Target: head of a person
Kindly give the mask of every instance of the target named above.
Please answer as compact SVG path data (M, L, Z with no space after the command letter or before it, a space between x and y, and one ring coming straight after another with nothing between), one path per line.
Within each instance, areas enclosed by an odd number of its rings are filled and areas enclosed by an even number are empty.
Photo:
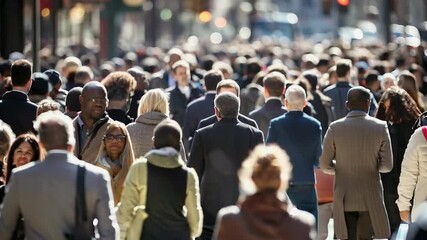
M186 86L189 84L190 76L190 67L188 63L184 60L180 60L176 62L175 62L172 67L172 71L173 75L176 80L177 86Z
M51 99L44 99L39 102L38 101L37 108L37 116L45 112L50 111L60 110L60 104L57 102Z
M47 112L40 114L37 118L34 124L34 128L38 131L39 136L39 140L41 147L48 151L56 149L61 150L66 150L72 152L75 145L74 128L72 122L70 118L59 111L47 111Z
M391 73L385 73L381 81L381 87L384 91L393 86L395 86L397 85L397 81L395 75Z
M3 158L7 155L9 149L12 143L15 139L15 135L13 131L10 126L6 123L0 120L0 161L3 162Z
M35 135L31 134L23 134L18 136L12 144L10 148L7 156L6 177L6 182L8 182L13 168L22 166L30 162L40 160L41 158L41 152L39 144Z
M401 123L412 123L418 118L421 113L417 106L415 101L411 97L405 90L396 86L394 86L387 89L383 94L379 102L377 111L376 116L379 119L386 121L400 124Z
M96 121L100 119L104 116L106 108L108 104L107 91L105 87L100 82L92 81L86 84L83 88L79 100L81 107L81 115L85 118L90 119Z
M217 95L214 101L214 107L216 116L221 119L226 118L237 118L240 108L240 100L234 93L228 92L224 92Z
M32 84L30 89L28 93L30 100L34 102L35 103L37 103L48 96L49 92L52 90L52 85L50 84L48 76L46 74L39 72L35 72L32 76Z
M28 92L31 87L31 83L32 84L31 80L32 72L32 63L27 60L23 59L14 62L11 67L11 73L12 83L13 87L26 87L26 88Z
M366 74L365 80L366 84L366 86L370 89L374 91L376 91L380 89L379 74L379 72L375 70L369 70Z
M312 92L316 91L319 87L319 78L318 74L314 71L305 71L302 73L302 77L307 80L307 81L309 85L308 87Z
M223 73L224 79L231 79L233 76L234 72L232 66L230 64L223 61L217 61L213 63L212 69L214 70L218 70L222 72Z
M261 61L257 58L249 58L245 66L245 75L249 77L248 78L252 79L256 74L262 70L262 65Z
M81 66L76 69L74 78L74 82L76 86L83 86L87 83L94 80L94 76L93 72L90 67L86 66Z
M302 111L302 109L306 106L307 102L307 97L306 92L304 88L298 85L293 84L289 86L286 90L285 95L285 105L288 110L298 110Z
M285 78L287 77L287 73L289 70L289 69L285 64L281 63L275 63L267 67L267 73L277 72L282 73L285 77Z
M133 153L131 142L126 126L122 123L117 121L113 121L107 128L105 131L102 144L100 148L98 156L103 155L107 156L112 160L121 160L129 158L134 158Z
M166 147L171 147L177 150L178 151L180 150L182 134L182 130L179 124L175 121L171 119L165 119L162 121L154 128L153 133L153 137L154 149L158 149Z
M122 71L117 71L112 73L111 73L105 78L101 82L107 90L107 96L110 101L128 101L133 93L136 85L136 80L129 73Z
M270 97L281 97L285 89L285 84L286 78L282 73L278 72L273 72L266 75L263 80L264 91L264 95Z
M60 88L62 84L63 81L61 77L59 72L53 69L49 69L43 72L43 73L47 75L50 83L53 86L52 91L56 91L57 92Z
M138 114L141 115L145 113L152 112L159 112L164 114L169 117L169 103L168 96L163 90L159 89L152 89L148 91L141 97L138 109Z
M346 106L350 111L357 110L367 112L369 111L370 104L370 100L371 98L369 89L366 88L361 86L356 86L358 87L353 87L348 91L347 96Z
M81 110L81 106L80 103L79 98L82 93L82 87L75 87L71 89L70 90L66 97L66 110L69 111L77 112Z
M172 69L174 64L178 61L183 59L184 58L184 54L182 50L178 48L171 48L168 52L168 53L166 57L166 61L168 65L169 69Z
M277 192L286 190L288 186L288 182L291 177L291 173L292 167L288 156L285 151L276 145L266 145L260 144L254 148L254 149L244 161L238 173L241 188L248 194L267 192L277 193Z
M136 81L135 91L144 91L148 88L149 82L149 73L138 67L133 67L127 70L127 71Z
M237 83L237 82L231 79L224 79L219 82L216 87L216 93L217 95L224 92L230 92L234 94L238 97L240 96L240 87Z
M399 75L397 85L402 88L406 90L411 97L417 102L418 100L418 90L415 76L411 73L409 71L405 70Z
M206 91L216 91L216 86L217 88L218 83L224 79L223 73L221 71L217 70L211 70L207 72L206 73L204 76L204 82L206 89Z
M350 75L350 73L352 66L351 60L347 59L341 59L336 62L336 73L338 78L348 78Z
M80 59L74 56L68 56L70 57L65 58L63 62L62 75L68 78L70 73L75 72L77 68L81 67L82 65L82 63Z

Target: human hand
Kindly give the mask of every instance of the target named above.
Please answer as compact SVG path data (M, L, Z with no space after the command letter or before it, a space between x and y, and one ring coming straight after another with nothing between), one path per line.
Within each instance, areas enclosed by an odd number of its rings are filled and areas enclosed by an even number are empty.
M403 222L409 223L410 218L410 214L408 210L404 211L400 211L400 217Z

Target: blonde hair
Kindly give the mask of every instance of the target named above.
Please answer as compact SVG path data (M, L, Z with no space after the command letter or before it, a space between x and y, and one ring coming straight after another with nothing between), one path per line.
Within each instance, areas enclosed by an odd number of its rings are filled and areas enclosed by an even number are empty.
M254 149L242 164L242 166L238 173L241 188L248 194L252 194L256 192L271 191L286 190L288 186L288 182L291 176L292 167L288 156L285 151L275 144L267 145L260 144Z
M159 112L163 113L168 116L169 116L169 108L168 97L166 93L162 90L160 89L152 89L147 92L141 97L139 106L138 111L139 115L141 115L148 112Z
M125 180L131 166L135 159L134 153L130 137L126 127L123 123L117 121L113 121L107 128L104 133L105 136L110 133L116 129L120 129L125 136L126 140L125 146L118 160L121 162L121 169L115 178L111 180L112 188L114 192L115 188L121 191ZM100 147L96 158L95 165L101 166L98 163L107 155L104 141L103 140ZM121 192L115 193L113 192L115 203L116 205L120 200ZM117 200L116 198L117 195Z

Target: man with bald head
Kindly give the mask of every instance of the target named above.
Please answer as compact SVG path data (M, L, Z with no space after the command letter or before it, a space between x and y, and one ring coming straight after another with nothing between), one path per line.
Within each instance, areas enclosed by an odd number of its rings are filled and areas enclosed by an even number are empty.
M307 103L306 91L300 85L292 85L286 90L285 97L285 105L288 112L278 117L271 120L268 130L267 143L273 143L277 144L286 151L289 156L292 166L292 177L289 182L289 186L287 190L287 194L292 202L297 208L312 213L316 220L318 217L317 198L315 186L315 178L314 169L318 166L320 157L322 150L322 133L321 126L319 121L303 112L303 110Z
M390 238L390 230L388 218L383 199L383 191L380 173L385 173L391 171L393 164L391 144L387 123L372 117L368 115L371 102L371 96L369 90L363 87L353 87L348 91L346 105L349 111L345 117L332 123L326 133L323 145L323 151L320 161L320 167L326 173L335 174L334 201L333 212L335 234L338 239L355 239Z
M80 159L90 163L94 163L97 154L102 141L103 136L106 129L113 120L107 115L106 110L108 103L107 92L105 87L99 82L95 81L90 81L83 88L79 100L81 107L81 111L73 121L73 125L75 130L76 145L74 149L74 154Z

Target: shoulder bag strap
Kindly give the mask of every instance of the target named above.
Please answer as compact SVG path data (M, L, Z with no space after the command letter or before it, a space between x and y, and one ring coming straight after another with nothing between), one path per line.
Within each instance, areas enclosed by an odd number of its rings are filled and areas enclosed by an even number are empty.
M148 172L148 160L143 166L141 169L140 176L142 176L141 181L141 185L146 187L141 189L139 199L139 205L145 207L146 203L147 186Z
M427 141L427 126L422 126L421 129L422 127L422 131L425 138Z
M87 221L86 201L85 196L85 173L86 169L84 165L80 165L78 166L77 177L77 185L76 206L76 222L78 222L78 220L83 220L83 222Z

